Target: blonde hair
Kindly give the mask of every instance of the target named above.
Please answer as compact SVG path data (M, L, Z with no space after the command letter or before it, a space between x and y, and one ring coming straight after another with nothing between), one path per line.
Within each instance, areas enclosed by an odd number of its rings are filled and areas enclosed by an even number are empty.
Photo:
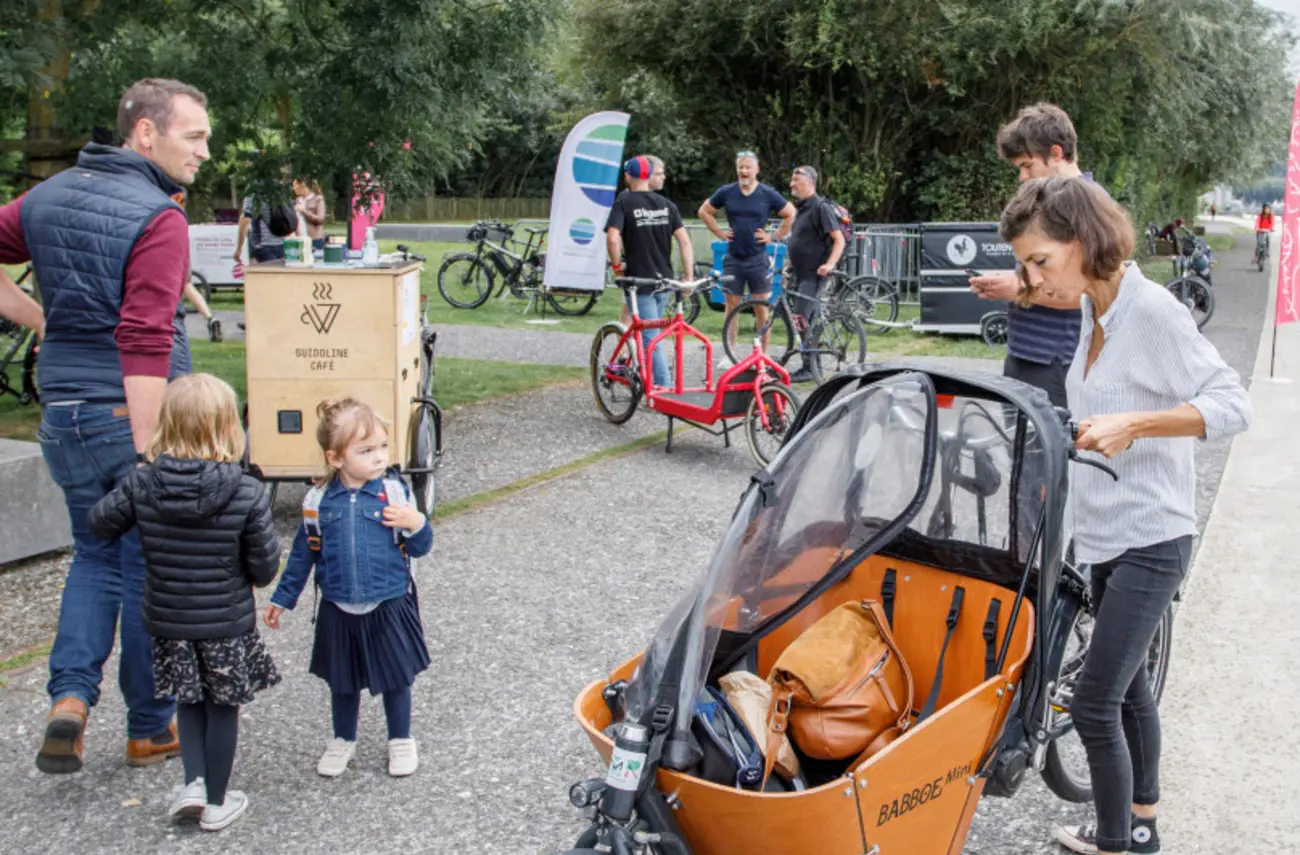
M382 429L387 434L390 426L371 405L351 397L322 400L317 407L318 424L316 432L317 441L323 453L325 468L324 483L332 480L336 475L329 462L328 455L331 451L338 456L344 455L351 444L357 439L368 436L377 429Z
M235 391L228 383L210 374L200 373L180 377L169 384L162 399L158 426L145 455L152 461L163 455L185 459L202 459L225 463L237 462L242 459L246 445L246 439L239 415Z

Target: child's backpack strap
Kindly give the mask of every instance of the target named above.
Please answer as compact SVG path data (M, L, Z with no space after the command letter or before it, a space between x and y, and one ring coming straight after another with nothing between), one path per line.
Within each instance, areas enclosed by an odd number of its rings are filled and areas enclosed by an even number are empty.
M382 480L385 500L388 505L414 505L413 499L399 470L394 467L388 470ZM394 541L402 548L403 554L405 554L405 545L399 529L393 528Z
M304 495L302 506L302 513L304 529L307 535L307 542L310 550L317 553L321 552L321 535L322 531L319 520L319 510L325 491L324 486L314 485Z

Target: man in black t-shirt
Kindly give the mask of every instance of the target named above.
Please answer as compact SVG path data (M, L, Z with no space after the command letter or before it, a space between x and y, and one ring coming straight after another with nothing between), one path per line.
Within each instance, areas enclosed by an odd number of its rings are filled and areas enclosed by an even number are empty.
M615 275L641 278L674 277L671 259L672 240L678 241L684 270L693 270L693 254L690 241L677 208L673 203L649 189L654 166L646 156L636 156L626 162L623 167L630 189L615 200L607 222L607 250ZM668 292L655 293L649 286L636 289L636 309L642 320L658 320L663 318L668 298ZM669 381L666 363L662 354L656 350L651 359L653 383L657 386L667 385ZM647 349L657 333L652 329L642 331L643 348Z
M817 172L813 167L805 165L794 169L790 182L790 189L795 198L796 214L787 245L787 257L792 273L792 280L786 284L793 296L794 311L806 319L810 318L815 306L814 298L818 296L826 279L838 263L845 249L845 240L829 202L817 192ZM802 382L813 379L806 355L802 355L803 366L791 376L791 382Z

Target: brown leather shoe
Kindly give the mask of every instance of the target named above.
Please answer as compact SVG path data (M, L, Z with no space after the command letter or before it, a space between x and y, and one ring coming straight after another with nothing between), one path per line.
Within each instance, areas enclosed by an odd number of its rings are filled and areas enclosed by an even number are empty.
M79 772L83 764L83 740L88 712L86 704L78 698L66 697L58 700L52 708L41 745L36 758L37 769L48 774L64 774Z
M126 762L128 766L137 767L149 766L180 754L180 746L175 721L166 730L150 738L128 740L126 751Z

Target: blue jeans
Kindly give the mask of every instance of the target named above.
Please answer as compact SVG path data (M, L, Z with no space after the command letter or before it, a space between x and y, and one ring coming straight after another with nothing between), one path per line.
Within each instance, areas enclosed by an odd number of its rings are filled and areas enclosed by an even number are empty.
M121 651L118 681L128 710L127 730L129 738L146 738L163 732L170 724L175 710L173 701L156 699L152 667L152 641L143 628L142 599L146 571L138 530L133 529L116 542L99 540L89 531L88 511L135 467L135 453L129 419L107 404L46 405L39 434L42 451L53 480L63 489L71 522L74 550L62 597L57 634L50 657L50 679L46 688L53 701L75 696L91 707L98 703L103 664L112 651L119 618L121 623Z
M663 319L665 313L669 296L665 291L657 294L636 294L636 310L642 320L646 321ZM652 357L652 382L657 386L667 386L670 381L664 356L660 350L656 349ZM644 350L648 351L652 340L662 331L658 329L650 329L641 331L641 337Z

